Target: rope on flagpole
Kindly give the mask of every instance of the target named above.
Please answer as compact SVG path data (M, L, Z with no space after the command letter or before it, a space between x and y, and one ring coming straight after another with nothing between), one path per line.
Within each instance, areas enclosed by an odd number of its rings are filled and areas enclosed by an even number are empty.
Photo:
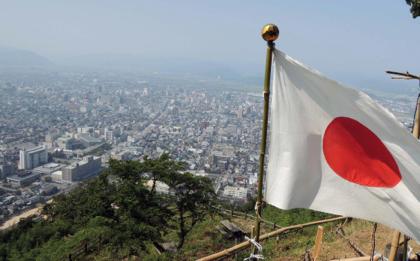
M251 253L249 257L244 259L244 261L248 261L261 260L265 259L263 255L262 254L263 249L262 245L255 240L255 238L250 238L246 236L245 235L245 239L251 243L255 248L257 251L257 253Z

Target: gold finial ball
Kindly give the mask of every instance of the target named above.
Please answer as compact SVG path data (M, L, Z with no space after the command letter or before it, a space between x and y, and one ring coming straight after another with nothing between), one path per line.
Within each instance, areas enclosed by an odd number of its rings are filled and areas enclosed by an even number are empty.
M272 42L276 40L279 36L279 31L278 27L274 24L266 24L262 29L261 34L262 38L266 41L268 42Z

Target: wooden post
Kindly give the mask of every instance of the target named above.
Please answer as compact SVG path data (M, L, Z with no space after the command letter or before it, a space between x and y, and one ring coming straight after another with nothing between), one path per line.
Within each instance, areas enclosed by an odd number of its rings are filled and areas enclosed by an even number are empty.
M371 240L372 242L371 257L370 261L374 261L375 252L376 244L376 235L377 227L377 223L374 223L373 226L372 236Z
M407 260L408 250L408 245L409 237L404 235L403 252L403 260L405 261Z
M393 238L391 244L390 254L389 257L389 261L395 261L395 260L397 253L400 239L401 233L399 231L395 230L393 234Z
M420 138L420 93L417 99L416 109L414 118L413 127L412 133L415 138L418 139Z
M321 250L322 242L323 238L324 230L323 226L318 226L317 234L316 235L314 248L313 253L313 257L314 261L317 261Z
M255 226L252 226L251 231L251 235L250 233L251 238L254 238L255 236Z
M237 260L238 259L238 255L237 251L234 255L234 260ZM235 237L235 245L238 244L238 239L239 238Z
M368 261L372 258L369 256L364 256L362 257L347 258L341 259L336 259L330 261ZM376 256L374 257L374 261L378 261L380 257Z

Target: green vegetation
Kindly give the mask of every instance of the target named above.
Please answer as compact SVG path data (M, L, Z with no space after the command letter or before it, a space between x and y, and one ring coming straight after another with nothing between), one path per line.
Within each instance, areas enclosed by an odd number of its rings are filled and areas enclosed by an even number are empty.
M420 0L406 0L407 4L411 6L411 9L410 10L413 16L413 18L415 18L419 16L420 16Z
M233 245L233 241L223 237L216 228L222 218L226 218L212 212L211 205L218 204L210 180L187 173L185 163L171 160L167 154L157 159L145 158L143 162L110 160L110 167L98 177L81 185L68 194L55 197L53 202L43 208L43 217L32 217L22 221L13 229L0 233L0 260L43 260L90 260L120 260L141 257L141 260L192 260L197 257L204 256ZM313 242L314 228L301 231L297 237L283 239L281 246L272 240L263 243L265 256L276 256L280 252L294 256L302 252ZM264 218L281 226L308 222L317 219L327 218L326 214L301 209L287 211L283 211L267 205L263 211ZM169 242L178 249L175 253L167 251L160 256L156 248ZM243 211L253 212L255 202L251 200L249 204L239 207ZM239 221L248 227L253 225L253 219ZM163 183L167 185L168 193L160 193ZM249 251L243 251L239 256L246 256Z
M292 235L288 234L282 235L281 244L274 239L268 240L264 245L264 255L273 258L277 258L280 256L286 256L301 259L306 250L313 247L317 226L309 227L302 230L297 230L292 233ZM316 220L326 219L332 217L332 215L305 209L281 210L271 206L266 206L263 211L263 217L268 220L281 226L288 226L296 224L300 224L310 222ZM334 223L326 224L324 226L327 231L325 241L331 241L328 232L334 227Z
M73 260L86 260L90 256L103 256L105 260L118 260L132 256L153 256L153 243L161 243L165 241L166 237L175 234L178 248L183 247L186 238L196 225L211 213L210 205L214 203L215 197L210 180L187 173L182 173L185 168L185 164L171 160L168 155L164 155L157 159L146 159L142 162L134 161L110 161L110 168L98 177L80 186L68 194L56 197L52 203L45 206L43 212L46 218L29 218L19 223L17 227L0 234L0 260L67 260L71 254ZM158 181L166 183L169 187L170 194L160 194L156 192L155 185ZM148 188L145 184L151 179L155 182L152 188Z
M305 209L281 210L269 205L263 209L263 215L262 213L263 218L272 222L280 226L288 226L296 224L300 224L310 222L316 220L326 219L327 218L332 217L332 215Z

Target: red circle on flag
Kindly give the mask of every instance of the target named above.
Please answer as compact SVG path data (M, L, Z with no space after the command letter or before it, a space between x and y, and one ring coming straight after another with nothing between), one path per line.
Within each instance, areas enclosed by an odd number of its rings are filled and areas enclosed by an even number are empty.
M351 118L345 117L336 117L327 127L323 139L323 153L328 164L337 175L351 182L361 185L371 187L382 187L391 188L397 185L401 179L401 175L397 164L390 152L379 138L368 128L359 122Z

